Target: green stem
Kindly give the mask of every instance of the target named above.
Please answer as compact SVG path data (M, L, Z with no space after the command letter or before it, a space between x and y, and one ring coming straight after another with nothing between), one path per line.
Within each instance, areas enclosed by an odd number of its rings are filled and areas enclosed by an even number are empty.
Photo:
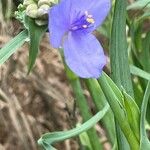
M95 79L88 79L84 80L92 97L96 107L97 107L97 110L100 110L106 105L107 101L105 96L97 80ZM108 135L108 137L112 144L116 143L115 142L115 130L114 121L114 117L111 110L110 109L104 117L103 117L102 121L104 128L105 128Z
M84 122L90 119L92 116L89 110L89 108L87 104L85 96L84 97L83 93L80 83L79 79L65 64L66 73L72 87L74 94L76 98L76 102L78 106L81 113L81 115L83 118L83 120ZM87 131L87 133L89 137L91 144L93 148L93 150L102 150L102 145L100 143L99 138L97 134L95 129L93 128L91 128L91 129Z
M128 123L128 120L124 110L120 104L118 99L111 88L107 81L106 76L105 78L104 72L101 77L98 80L103 91L112 110L120 127L124 134L130 146L131 150L139 150L139 143L130 127Z

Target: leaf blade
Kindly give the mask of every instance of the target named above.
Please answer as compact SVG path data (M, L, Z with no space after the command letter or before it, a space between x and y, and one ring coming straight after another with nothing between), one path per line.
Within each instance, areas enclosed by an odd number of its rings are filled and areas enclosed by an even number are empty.
M0 65L4 63L15 51L23 45L28 37L28 33L27 30L25 30L21 32L15 37L7 43L4 47L0 49Z
M150 80L147 85L147 86L144 96L141 108L141 112L140 125L140 137L141 135L140 139L141 137L140 144L140 150L149 149L150 149L150 143L146 134L145 127L145 123L146 113L148 102L150 95Z
M49 149L51 146L51 144L62 141L69 138L76 136L81 133L84 132L89 129L96 124L99 120L103 118L103 117L107 112L109 110L109 106L107 103L106 106L94 116L90 119L84 123L82 125L68 131L57 132L47 133L42 136L38 141L38 144L44 147L45 147L46 150L50 150ZM45 145L50 145L46 147Z
M28 17L29 32L30 40L29 56L28 72L28 74L29 74L35 63L36 59L39 49L39 45L42 38L42 37L46 31L47 30L47 26L40 26L36 25L34 19L32 19Z

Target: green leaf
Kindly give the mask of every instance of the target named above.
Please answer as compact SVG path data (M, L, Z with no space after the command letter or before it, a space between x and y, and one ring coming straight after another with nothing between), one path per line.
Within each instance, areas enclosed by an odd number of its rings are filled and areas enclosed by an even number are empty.
M141 61L143 66L143 70L148 71L146 72L150 72L150 32L147 32L146 37L144 39L143 44L143 48L142 52Z
M117 86L120 88L123 86L127 92L129 94L134 97L132 85L129 68L128 59L127 45L126 30L126 12L127 0L116 0L115 2L115 6L113 18L112 28L110 42L110 57L111 73L111 77ZM129 149L129 145L124 135L126 134L122 132L119 125L118 124L117 120L116 122L116 131L117 139L118 149L124 150L128 150Z
M140 137L141 135L140 140L141 138L140 145L140 150L146 150L150 149L150 143L146 134L145 127L145 122L146 114L147 106L150 95L150 80L147 85L147 86L144 96L141 108L141 112L140 125Z
M97 110L101 110L105 105L107 102L107 100L97 80L95 79L86 79L84 80L90 93L90 94L97 109ZM111 110L111 108L103 118L102 121L101 119L102 124L106 130L106 132L107 136L113 146L114 142L115 144L115 127L114 116Z
M83 149L90 150L92 150L92 146L90 142L89 136L88 136L87 132L84 132L79 135L79 136L81 143L83 147Z
M123 108L124 104L124 99L123 101L124 97L122 93L116 85L109 76L105 73L104 74L105 76L107 81L115 94L122 105Z
M79 108L79 110L83 119L84 122L88 120L92 117L92 115L83 92L79 78L71 71L65 63L63 56L62 56L65 68L66 74L69 80L71 85L76 99L76 103ZM99 140L99 138L95 129L96 128L91 128L91 129L87 131L88 136L93 138L89 138L92 146L93 150L102 150L102 145Z
M25 30L19 33L19 34L7 43L4 47L0 49L0 64L3 64L15 51L23 45L28 37L28 33L27 30Z
M126 93L124 89L123 90L122 92L124 96L124 101L126 112L128 117L128 121L132 130L133 130L133 132L138 140L140 139L140 111L137 105L132 97Z
M111 73L111 77L112 79L118 87L120 90L122 85L124 89L125 89L127 93L133 97L134 97L132 85L130 72L128 58L127 44L126 29L126 7L127 1L125 0L116 0L115 9L113 19L112 29L111 33L110 46L110 55Z
M140 132L139 134L140 130L140 126L139 128L140 120L140 112L138 107L134 100L131 96L127 94L125 90L124 90L122 86L122 93L119 89L114 83L108 75L104 73L107 81L109 84L111 88L117 97L118 99L121 103L120 106L121 104L122 109L126 109L123 111L125 111L128 118L129 124L134 133L138 140L139 140Z
M32 19L28 17L29 33L30 38L30 42L29 57L29 62L28 69L28 73L30 73L31 69L32 69L36 59L39 49L39 45L42 38L42 37L46 31L47 30L47 26L40 26L36 25L34 19Z
M148 0L140 0L136 1L127 7L127 10L134 9L140 9L146 7L150 7L150 1Z
M81 134L81 133L86 131L95 125L99 120L103 118L106 113L109 109L109 105L107 104L104 108L95 115L90 119L80 126L77 127L68 131L57 132L47 133L42 136L38 141L38 144L44 147L45 149L46 150L51 150L52 146L51 145L57 142L59 142L78 135ZM92 138L91 136L90 138Z
M107 80L108 76L107 78L103 72L101 76L98 80L99 83L104 93L111 108L113 112L117 122L118 122L118 124L126 137L130 145L130 148L134 150L135 149L139 149L139 142L136 137L130 126L129 122L128 121L128 117L126 111L124 107L118 98L113 90L113 89ZM127 148L129 147L125 146L126 149L129 149Z
M140 77L150 81L150 73L148 73L145 71L144 71L141 69L135 66L131 65L130 67L130 71L132 74Z

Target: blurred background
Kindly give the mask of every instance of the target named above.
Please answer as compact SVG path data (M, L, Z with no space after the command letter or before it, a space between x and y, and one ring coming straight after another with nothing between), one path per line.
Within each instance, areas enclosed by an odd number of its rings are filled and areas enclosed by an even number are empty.
M12 56L9 59L4 65L0 66L0 150L38 150L41 148L37 146L37 141L43 133L55 131L66 130L74 127L74 126L77 121L81 121L81 118L74 102L71 89L67 81L64 70L58 51L50 47L48 39L48 35L45 35L40 47L40 52L33 70L29 75L27 75L28 53L28 44L26 44L22 47ZM0 48L22 30L22 25L16 20L14 16L14 12L21 1L17 0L0 0ZM58 150L75 150L79 149L78 138L75 138L55 145ZM99 125L100 126L96 126L98 132L101 138L100 139L103 144L106 150L110 150L111 149L110 145L107 141L103 127ZM89 97L89 93L85 90L85 94L89 101L89 105L91 106L91 110L95 113L94 109L95 110Z
M49 43L48 34L45 34L40 45L40 50L33 69L29 75L27 75L28 67L28 60L29 46L27 42L0 67L0 150L38 150L42 149L38 146L37 141L41 136L43 134L47 132L61 131L68 130L75 127L77 123L82 122L82 118L76 105L72 90L67 79L61 59L58 50L52 48ZM140 45L138 40L140 39L144 41L147 37L142 36L148 34L148 41L150 38L149 29L150 23L149 19L139 22L136 20L136 16L142 16L142 13L147 11L143 10L145 7L140 10L132 10L128 11L129 20L133 20L132 28L127 28L128 38L127 38L129 46L131 61L134 65L144 70L142 66L139 62L147 66L147 59L145 64L145 59L143 53L140 48L145 49L144 47L146 44ZM0 0L0 48L1 48L21 31L23 30L23 25L16 19L14 14L18 6L23 0ZM105 54L108 55L109 43L108 39L111 28L112 14L111 12L102 27L95 32L94 33L101 42L105 50ZM88 150L81 146L79 138L78 137L56 144L55 147L59 150ZM141 105L141 101L145 90L145 82L139 78L132 76L136 101L139 106ZM101 122L95 126L100 138L99 139L103 145L104 150L111 150L112 146L108 141L104 128L101 123ZM90 95L86 89L86 85L82 84L86 98L87 96L88 104L92 113L95 114L96 110L95 106L92 102ZM140 37L132 40L130 30L134 30L134 37ZM147 114L148 114L147 119L150 122L149 112L150 114L150 104L149 102ZM107 70L105 67L106 72L110 73L109 58L108 60ZM134 55L132 45L137 44L137 48ZM150 138L150 128L147 124L147 130ZM83 141L86 140L85 135L82 135ZM113 5L115 0L111 0ZM130 4L133 0L128 0ZM149 42L147 44L149 47Z

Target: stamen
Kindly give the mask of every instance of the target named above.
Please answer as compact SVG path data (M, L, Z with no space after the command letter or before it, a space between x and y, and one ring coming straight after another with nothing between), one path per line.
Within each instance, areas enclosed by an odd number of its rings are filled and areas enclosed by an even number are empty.
M93 18L86 18L86 20L87 22L92 24L96 22L95 21Z
M85 11L85 15L88 16L88 11Z
M78 28L78 26L75 26L70 29L74 30L77 30Z
M85 11L83 15L83 13L79 13L81 14L76 17L79 18L72 23L74 24L72 24L70 29L74 31L76 30L80 30L85 29L92 27L95 22L95 21L92 15L87 12L89 11Z
M82 25L83 28L87 28L88 26L84 24L85 25Z
M93 16L88 14L87 16L88 18L92 18Z

